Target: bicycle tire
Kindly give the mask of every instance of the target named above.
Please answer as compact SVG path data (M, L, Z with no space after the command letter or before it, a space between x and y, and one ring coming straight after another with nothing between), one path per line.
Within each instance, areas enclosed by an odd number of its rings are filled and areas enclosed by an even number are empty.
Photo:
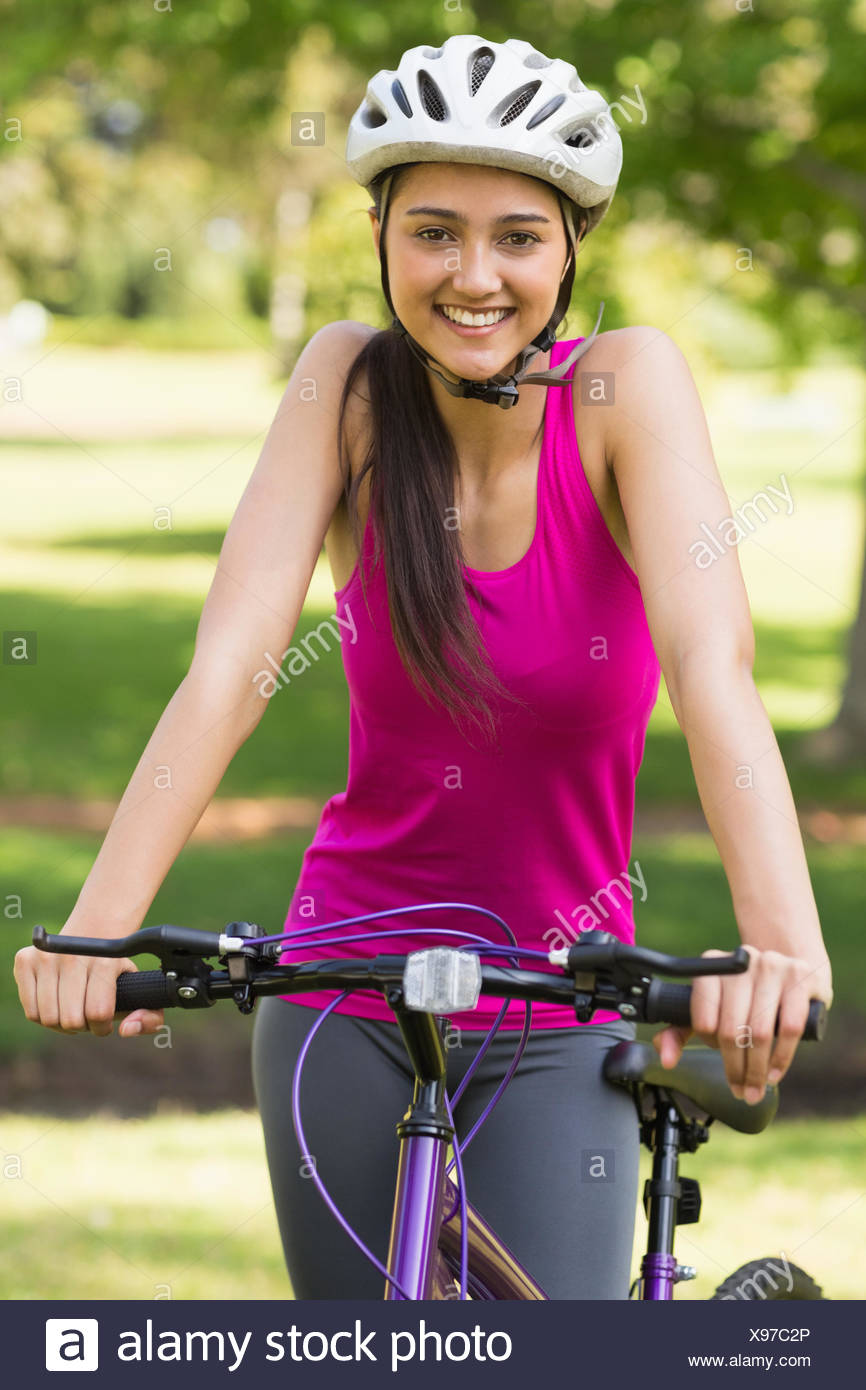
M736 1298L748 1301L764 1301L825 1300L822 1288L801 1268L793 1264L787 1264L786 1272L790 1275L790 1289L783 1283L779 1285L773 1275L769 1275L769 1288L765 1282L758 1286L757 1277L759 1272L764 1274L766 1280L768 1267L778 1271L780 1266L774 1256L746 1263L723 1281L716 1289L709 1301Z

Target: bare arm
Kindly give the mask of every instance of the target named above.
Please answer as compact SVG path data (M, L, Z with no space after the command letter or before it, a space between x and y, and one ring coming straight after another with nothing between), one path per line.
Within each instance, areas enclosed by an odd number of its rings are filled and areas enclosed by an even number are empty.
M236 751L256 727L269 703L256 679L268 651L278 657L290 643L329 524L342 489L336 433L338 403L346 372L362 343L363 326L342 320L317 332L301 354L284 393L255 468L228 529L200 620L191 667L166 707L129 782L96 859L63 930L68 934L118 936L138 929L163 880L210 801ZM29 946L16 953L15 974L27 1018L64 1031L111 1032L116 974L136 967L130 962L46 955ZM161 1013L138 1011L131 1015L152 1032L161 1022Z
M701 401L683 354L664 333L641 327L619 331L606 351L615 370L616 402L607 443L632 546L649 627L676 716L686 737L700 799L728 879L739 933L752 959L746 975L698 978L692 994L692 1028L707 1042L721 1048L731 1089L755 1088L746 1100L759 1098L766 1080L781 1077L789 1066L805 1024L810 996L832 1002L831 976L790 787L770 722L753 681L754 632L736 546L708 561L706 529L717 532L733 512L716 465ZM656 1036L663 1061L672 1066L691 1029L668 1029ZM600 345L587 353L586 371ZM773 1036L778 1011L779 1036Z

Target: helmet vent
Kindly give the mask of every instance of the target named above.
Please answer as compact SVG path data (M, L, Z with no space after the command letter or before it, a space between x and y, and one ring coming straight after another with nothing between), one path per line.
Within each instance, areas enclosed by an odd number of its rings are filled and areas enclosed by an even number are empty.
M443 121L447 119L447 107L437 86L425 71L421 71L418 76L418 82L420 98L425 111L430 118L437 121Z
M490 49L477 50L472 60L470 71L470 96L475 95L494 62L494 54Z
M560 93L553 97L537 112L533 116L527 123L527 130L531 130L555 112L565 99L564 93Z
M391 84L391 91L398 106L402 113L408 117L412 116L412 108L402 84L397 77Z
M536 81L528 84L513 95L507 108L500 118L499 125L503 126L515 120L528 106L541 85L540 81Z
M543 68L551 65L553 60L534 50L526 56L523 61L525 66L531 68Z
M367 102L362 109L360 117L366 127L373 128L379 127L387 122L387 116L380 109L371 105Z
M569 146L579 149L591 149L596 142L588 130L584 128L579 128L563 139L564 143Z

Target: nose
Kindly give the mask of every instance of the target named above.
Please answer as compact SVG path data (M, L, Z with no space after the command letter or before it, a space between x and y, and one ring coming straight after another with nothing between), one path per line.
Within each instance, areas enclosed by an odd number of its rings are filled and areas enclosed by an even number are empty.
M496 292L501 288L502 280L495 267L495 257L485 245L477 244L460 248L457 252L458 266L452 270L452 280L455 291L469 298L481 298Z

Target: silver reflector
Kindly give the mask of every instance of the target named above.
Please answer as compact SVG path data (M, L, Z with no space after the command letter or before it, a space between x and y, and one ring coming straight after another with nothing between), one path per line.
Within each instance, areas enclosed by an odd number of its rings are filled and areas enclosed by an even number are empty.
M404 969L403 984L404 997L407 1008L438 1014L475 1008L479 999L482 979L480 962L476 954L448 947L436 947L411 953L407 958Z

